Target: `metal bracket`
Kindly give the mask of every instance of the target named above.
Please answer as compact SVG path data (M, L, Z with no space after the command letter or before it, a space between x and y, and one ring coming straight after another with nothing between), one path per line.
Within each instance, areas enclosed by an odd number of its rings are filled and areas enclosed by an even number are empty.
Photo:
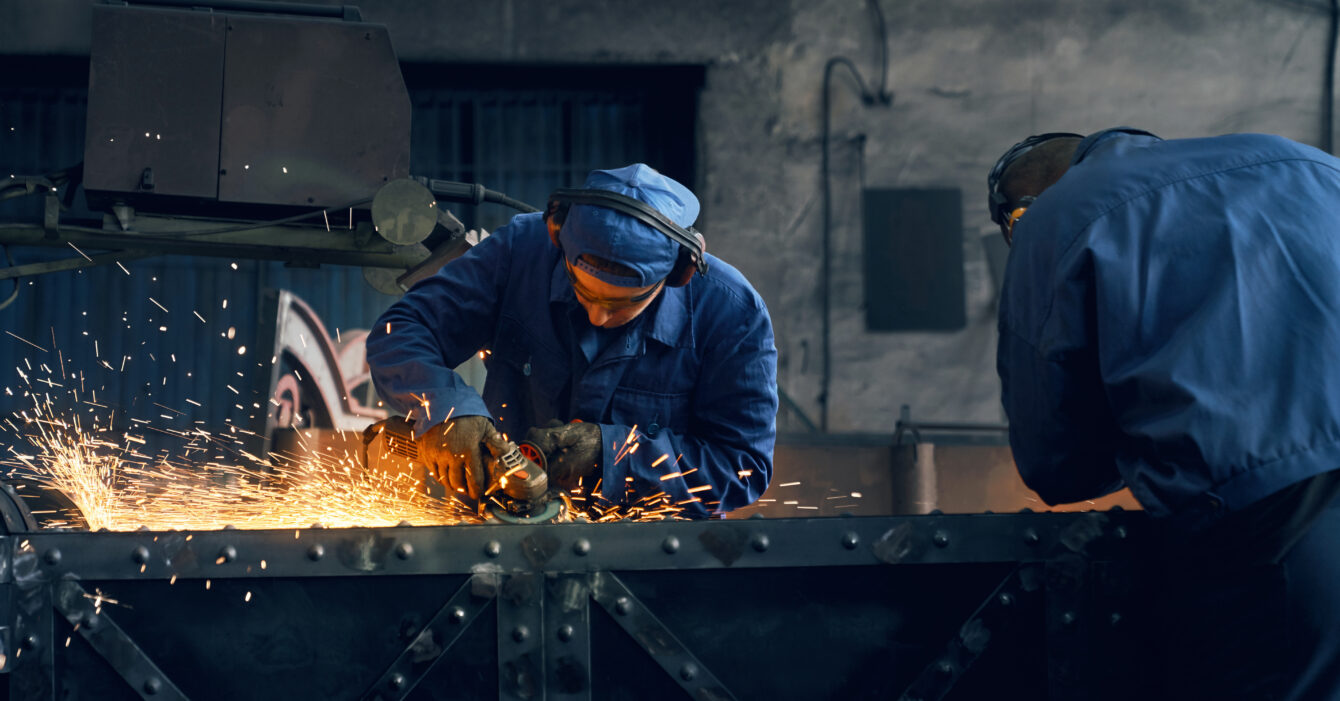
M391 701L406 697L447 652L474 620L496 596L496 575L478 575L473 576L462 585L400 654L391 665L361 697L368 701Z
M1012 571L981 603L946 646L944 652L936 657L907 688L900 697L900 701L938 701L946 696L972 664L984 653L992 639L998 637L999 633L1015 619L1020 609L1020 599L1039 590L1041 574L1037 565L1022 565Z
M719 700L736 698L652 613L612 572L597 572L590 576L592 596L611 616L666 672L682 688L693 698Z
M176 686L111 618L101 611L101 599L90 594L74 580L67 579L53 584L55 608L73 625L75 629L142 698L167 699L188 699Z

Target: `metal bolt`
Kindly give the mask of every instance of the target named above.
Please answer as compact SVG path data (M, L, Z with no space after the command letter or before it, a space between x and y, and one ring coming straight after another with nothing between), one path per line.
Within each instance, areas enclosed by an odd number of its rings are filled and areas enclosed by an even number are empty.
M687 662L680 668L679 673L680 678L684 681L692 681L698 676L698 668L693 662Z
M940 660L936 666L936 671L941 675L947 677L954 675L954 667L952 663L946 660Z
M459 624L465 621L466 616L466 612L463 608L456 606L451 609L449 616L450 621L455 624Z
M565 624L560 626L557 632L558 639L563 642L567 642L572 639L574 632L573 625Z
M41 642L39 637L35 634L28 634L22 641L22 648L31 651L36 649Z
M144 683L142 687L146 695L156 695L161 689L162 683L157 677L149 677Z
M57 565L61 560L61 552L57 549L52 548L44 553L44 561L49 565Z
M325 554L325 548L320 544L315 544L307 549L307 558L315 562L322 559Z
M90 629L96 629L100 623L100 619L97 615L90 611L85 613L82 620L83 627Z
M501 544L496 540L494 541L489 541L484 548L484 553L491 558L495 558L499 556L501 552Z
M620 615L628 615L632 609L632 601L627 597L621 596L616 599L615 604L616 612Z
M1029 528L1024 531L1023 538L1025 543L1030 546L1037 545L1040 541L1040 537L1035 529Z
M672 535L665 538L662 544L662 549L668 554L673 554L677 552L680 546L679 539L675 536Z
M513 629L512 634L511 634L514 641L518 643L522 643L529 638L530 632L527 626L521 625Z
M237 527L233 524L226 524L223 528L223 530L237 530Z
M403 675L398 673L393 673L388 679L388 686L391 691L399 691L403 690L406 681Z
M150 554L147 548L143 546L139 546L134 549L131 556L133 561L138 564L146 564L149 560Z
M406 542L403 542L396 545L395 552L398 557L403 560L408 560L414 555L414 551L412 545Z
M758 533L760 534L755 534L751 540L751 544L754 550L761 552L767 551L770 545L770 540L766 534Z
M936 547L945 548L949 543L949 535L943 531L937 531L933 534L932 541Z
M1064 626L1071 626L1076 622L1077 618L1076 614L1070 610L1062 613L1060 620Z
M311 526L311 528L316 529L323 529L327 527L323 524L324 523L319 522L314 522Z
M237 551L235 547L231 545L225 545L219 552L219 558L223 560L223 562L233 562L237 557Z
M841 543L843 547L849 550L853 550L859 545L859 538L856 532L847 532L842 536Z
M1002 592L997 598L999 604L1004 607L1012 606L1014 602L1014 597L1009 592Z
M590 552L591 546L590 541L585 538L580 538L573 543L572 549L575 554L579 556L585 556Z
M1113 531L1115 538L1120 540L1124 540L1128 535L1127 529L1123 526L1118 525Z
M401 520L397 525L397 527L412 527L413 524L407 520Z

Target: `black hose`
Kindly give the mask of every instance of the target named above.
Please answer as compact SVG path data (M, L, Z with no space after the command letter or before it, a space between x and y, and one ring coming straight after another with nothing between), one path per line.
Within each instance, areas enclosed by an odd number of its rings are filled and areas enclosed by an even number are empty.
M821 291L822 319L821 327L823 363L819 398L821 431L828 432L829 398L832 371L831 358L831 221L830 154L830 89L833 69L839 65L845 66L854 78L863 105L870 106L877 104L887 106L892 104L893 94L887 91L888 68L887 31L882 11L877 0L870 0L870 6L876 17L881 49L881 80L879 94L874 94L868 90L858 70L852 62L844 57L830 58L825 66L822 88L821 171L823 211L822 218L822 248Z
M1334 153L1333 143L1334 123L1333 113L1334 109L1335 69L1336 65L1338 37L1340 39L1340 0L1330 0L1330 23L1325 81L1323 86L1322 125L1322 149L1329 153Z
M540 210L526 203L508 196L502 193L491 190L484 190L484 201L500 204L515 209L524 213L531 213L540 211Z

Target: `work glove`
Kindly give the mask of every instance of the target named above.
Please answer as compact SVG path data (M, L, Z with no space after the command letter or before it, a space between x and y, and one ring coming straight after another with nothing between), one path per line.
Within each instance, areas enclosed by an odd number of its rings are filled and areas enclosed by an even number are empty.
M535 445L546 458L546 470L550 484L567 490L576 486L579 478L590 476L599 469L602 456L602 433L599 425L579 422L565 424L552 420L545 428L533 427L526 432L525 441Z
M433 427L417 439L419 455L427 470L452 493L467 494L473 500L479 500L485 489L488 476L485 456L489 454L482 444L496 432L490 418L485 416L460 416Z

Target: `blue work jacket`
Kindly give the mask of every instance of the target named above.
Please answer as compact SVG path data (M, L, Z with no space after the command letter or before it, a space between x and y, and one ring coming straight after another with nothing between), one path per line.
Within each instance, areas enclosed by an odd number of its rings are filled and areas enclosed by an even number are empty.
M710 272L679 288L666 287L640 316L609 334L598 354L588 358L580 340L592 330L567 278L560 250L552 244L540 214L522 214L411 290L379 319L367 341L367 357L378 393L391 407L414 418L418 435L451 415L494 416L499 429L520 441L529 427L576 419L601 425L604 446L600 497L618 504L664 492L689 515L704 516L753 503L766 489L771 475L777 413L776 352L770 319L762 299L735 268L709 255ZM482 398L451 369L482 351L488 374Z
M1016 225L999 311L998 365L1014 457L1025 482L1051 504L1089 499L1127 485L1150 514L1183 518L1195 529L1309 476L1340 466L1340 159L1280 137L1250 134L1168 141L1134 130L1110 130L1089 136L1080 145L1068 171L1036 200Z

